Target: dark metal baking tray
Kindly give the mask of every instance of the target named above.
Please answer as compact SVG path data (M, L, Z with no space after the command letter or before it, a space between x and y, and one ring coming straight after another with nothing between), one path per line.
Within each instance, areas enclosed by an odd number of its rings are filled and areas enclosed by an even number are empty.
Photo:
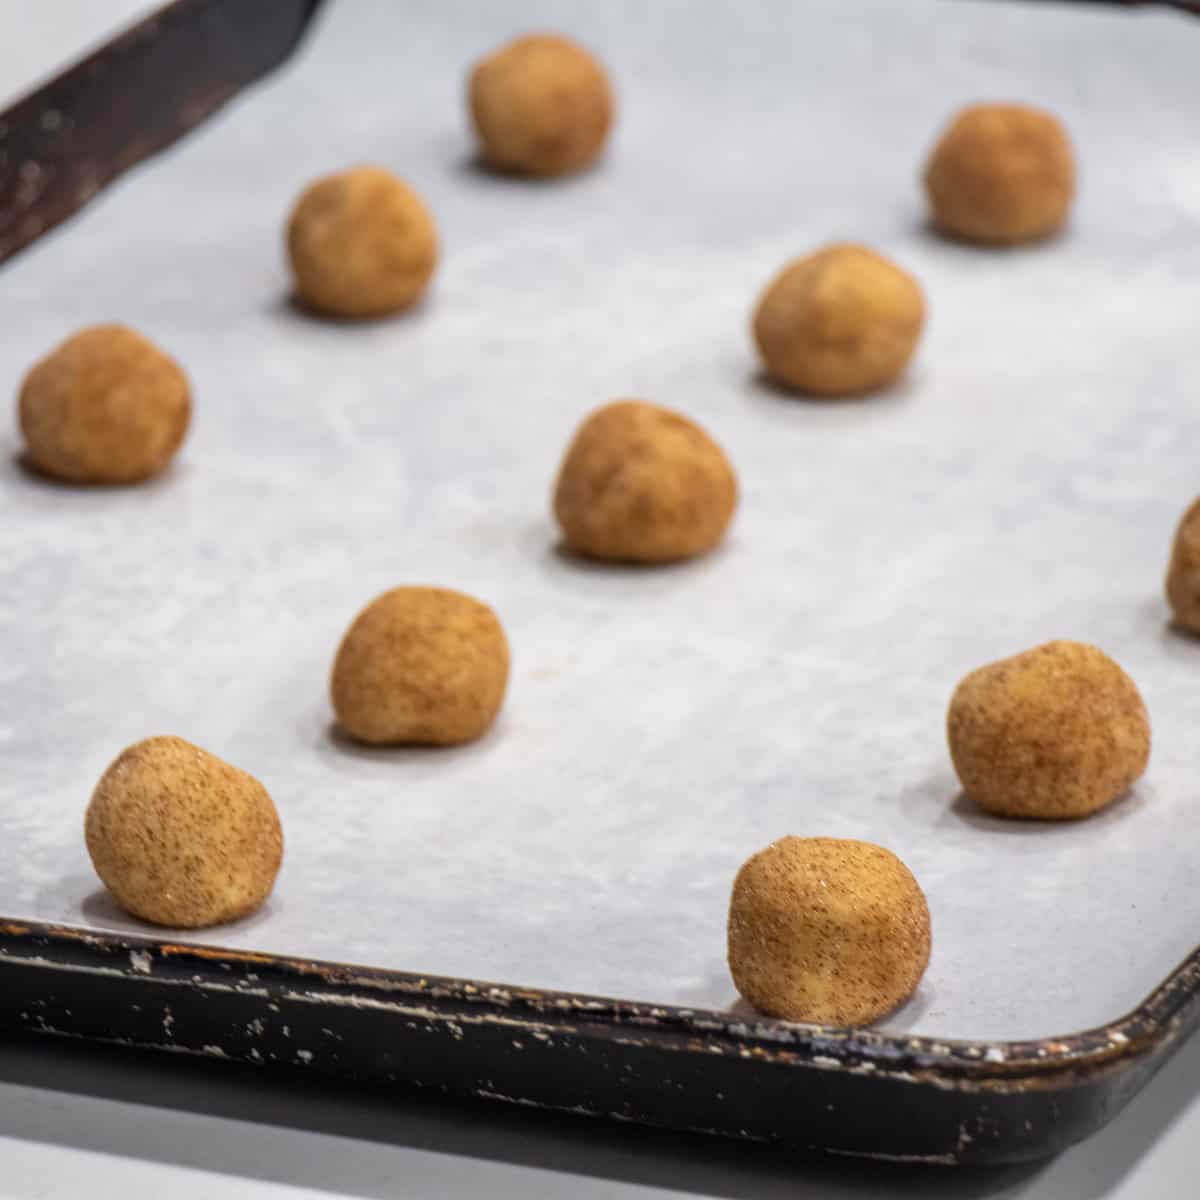
M1193 956L1129 1016L1100 1029L1063 1038L1002 1045L803 1027L731 1015L329 964L8 921L0 927L0 1025L7 1028L322 1072L343 1077L416 1085L592 1116L899 1161L953 1164L1013 1162L1047 1156L1098 1130L1135 1095L1195 1027L1200 1010L1200 953Z
M1042 1156L1102 1126L1193 1029L1198 1013L1195 943L1191 868L1179 851L1193 827L1190 699L1196 646L1167 631L1158 586L1172 524L1195 488L1189 386L1198 369L1187 290L1198 265L1187 182L1195 93L1193 27L1166 15L967 3L744 5L676 38L671 5L645 12L629 0L568 22L614 65L624 110L613 153L599 169L549 189L489 178L470 163L458 92L466 63L514 30L505 6L339 5L295 68L13 261L4 274L0 373L10 379L76 325L119 316L176 352L197 383L197 425L177 467L153 488L118 493L57 489L8 465L0 478L5 767L0 894L0 1024L15 1028L452 1089L532 1104L859 1154L947 1162L995 1162ZM738 861L788 831L864 836L892 845L917 870L934 908L935 957L918 997L876 1031L848 1033L761 1021L736 1009L721 956L722 906ZM165 730L188 736L262 777L283 810L288 856L273 903L252 921L196 939L148 938L104 901L84 856L79 823L90 784L123 743ZM1019 830L978 816L956 795L939 728L956 677L984 660L1063 632L1101 643L1128 666L1148 697L1157 743L1147 780L1122 805L1083 826ZM705 562L653 574L587 569L555 553L544 501L560 448L583 411L630 391L690 411L717 433L742 473L745 500L728 547ZM497 605L517 650L512 691L498 730L477 747L437 754L359 752L330 736L323 678L339 632L372 593L415 576L466 588ZM930 291L932 325L909 382L870 403L824 407L775 396L755 376L743 326L757 287L791 253L845 235L875 244L912 268ZM278 246L283 214L299 186L340 158L380 160L413 180L439 215L447 252L430 302L408 319L358 329L313 323L289 308ZM953 106L983 93L1039 98L1067 116L1086 170L1076 223L1062 241L1009 256L945 246L924 231L913 177L933 132ZM521 23L568 24L549 3L521 8ZM465 981L472 977L538 981L537 990Z

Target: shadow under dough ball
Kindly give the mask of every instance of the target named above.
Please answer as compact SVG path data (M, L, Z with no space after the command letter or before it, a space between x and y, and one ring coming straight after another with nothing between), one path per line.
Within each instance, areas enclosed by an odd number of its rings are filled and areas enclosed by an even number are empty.
M282 860L283 836L275 806L263 785L247 773L178 737L160 736L131 745L107 769L94 790L85 818L86 845L98 875L117 903L135 917L159 925L180 928L211 926L235 920L258 909L270 894Z
M788 836L748 858L735 877L728 916L728 962L737 991L758 1011L782 1019L840 1026L867 1025L894 1010L914 992L928 964L931 948L930 916L924 894L907 866L887 849L866 842L822 837L806 838Z
M424 293L438 261L438 236L432 214L414 190L386 170L373 166L360 166L317 180L302 193L294 208L287 227L287 248L297 296L307 307L327 315L355 319L385 316L410 306Z
M689 558L713 549L721 540L733 516L739 495L735 472L723 451L700 426L674 411L639 401L627 400L612 403L592 413L578 429L562 463L554 492L553 509L568 547L591 558L642 563L661 563Z
M1084 817L1100 810L1124 794L1147 767L1151 741L1149 719L1137 687L1119 665L1093 645L1059 639L983 667L967 675L957 686L948 708L947 729L950 754L965 794L987 812L1006 817L1055 820Z
M1166 594L1176 622L1183 628L1200 635L1200 499L1196 499L1181 518L1175 537L1166 582Z
M753 336L768 374L783 386L814 395L832 397L860 394L883 388L903 372L914 352L924 324L925 304L921 288L910 274L864 246L836 243L788 264L765 289L753 317Z
M484 161L497 170L535 176L553 176L577 170L589 164L603 149L614 117L614 100L606 71L589 52L565 37L547 34L521 36L480 61L471 72L469 83L469 107Z
M934 225L945 234L967 241L997 244L1012 244L1042 239L1065 225L1075 190L1075 162L1070 142L1062 123L1049 112L1019 104L980 104L965 109L954 118L932 151L923 176Z
M79 331L31 368L22 384L18 402L19 420L29 462L44 474L66 481L85 484L131 484L161 474L178 450L189 426L191 407L189 382L178 364L146 338L123 325L101 325Z
M399 587L377 597L356 617L339 646L331 675L331 699L339 727L354 738L368 744L406 744L447 745L475 740L492 725L502 704L508 680L510 658L508 642L498 618L489 607L471 597L445 588Z

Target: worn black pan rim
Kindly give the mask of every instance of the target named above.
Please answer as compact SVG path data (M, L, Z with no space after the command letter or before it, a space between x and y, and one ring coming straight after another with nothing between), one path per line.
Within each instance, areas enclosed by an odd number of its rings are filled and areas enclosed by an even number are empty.
M1109 1023L1066 1035L1019 1041L946 1039L748 1019L723 1011L641 1003L602 997L276 955L0 916L0 959L83 973L102 971L145 983L236 986L247 979L285 997L342 996L391 1008L412 999L446 1017L501 1011L515 1024L545 1028L570 1023L577 1032L618 1039L622 1033L642 1039L652 1036L662 1048L752 1058L781 1065L854 1071L886 1077L921 1075L964 1090L1005 1091L1016 1082L1025 1090L1035 1081L1057 1087L1067 1078L1106 1074L1144 1056L1167 1041L1200 999L1200 947L1195 950L1133 1009ZM133 966L134 955L149 956Z

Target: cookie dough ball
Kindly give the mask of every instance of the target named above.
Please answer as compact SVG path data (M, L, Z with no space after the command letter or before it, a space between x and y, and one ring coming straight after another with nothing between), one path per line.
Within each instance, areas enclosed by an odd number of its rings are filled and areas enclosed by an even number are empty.
M897 378L911 359L924 324L925 306L922 290L912 276L883 257L860 245L837 243L788 264L763 293L753 319L753 335L767 372L780 384L809 394L832 397L858 394L882 388Z
M948 715L948 741L953 764L965 793L983 809L1000 816L1037 819L1064 819L1088 816L1119 798L1144 771L1150 753L1150 727L1146 710L1135 684L1111 658L1092 645L1060 639L973 671L960 682L951 699Z
M906 865L887 849L857 840L786 836L745 861L734 881L728 919L728 963L737 990L752 1006L771 1017L845 1027L869 1024L891 1012L914 992L926 968L931 950L930 918L924 894Z
M287 244L297 297L316 312L337 317L356 319L384 316L411 306L427 288L438 259L438 236L430 210L411 188L383 168L362 166L320 179L304 191L293 210L287 229Z
M485 162L499 170L534 176L554 176L585 167L600 153L612 124L614 101L605 70L586 50L563 36L542 34L518 37L475 65L469 83L470 110Z
M505 695L510 661L508 642L497 616L487 605L457 591L428 587L400 587L382 594L359 614L345 635L336 654L331 681L331 698L339 727L355 739L370 744L404 744L448 745L477 739L493 724Z
M1071 146L1064 127L1052 114L1029 106L1014 104L979 104L960 111L936 145L923 174L934 226L952 237L979 243L1010 244L1040 239L1060 229L1066 221L1075 189L1075 167Z
M1166 582L1166 595L1178 626L1200 635L1200 499L1197 499L1184 514L1177 529Z
M558 475L552 507L567 544L573 551L593 558L644 563L659 563L689 558L715 548L733 517L737 501L737 479L723 451L698 425L676 412L640 401L628 400L612 403L591 414L580 427L568 449Z
M181 445L190 421L190 392L187 378L176 362L139 333L119 324L84 328L30 369L19 393L19 420L29 462L43 474L76 484L127 484L143 481L163 471Z
M270 795L256 778L178 737L162 736L142 741L126 749L106 770L93 794L85 819L86 845L97 873L120 907L150 923L179 928L193 928L226 923L256 911L270 894L282 860L283 840L279 819Z

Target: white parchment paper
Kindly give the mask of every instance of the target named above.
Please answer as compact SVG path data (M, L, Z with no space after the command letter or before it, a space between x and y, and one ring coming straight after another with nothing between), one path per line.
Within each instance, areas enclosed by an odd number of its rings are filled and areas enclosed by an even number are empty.
M270 906L245 924L192 936L216 944L680 1005L725 1007L735 999L724 963L724 916L731 876L746 855L784 833L866 837L900 853L929 894L936 947L922 990L885 1028L982 1039L1063 1034L1118 1016L1160 980L1200 939L1197 878L1200 646L1169 631L1160 586L1175 520L1200 487L1200 26L1166 15L940 0L739 3L339 3L293 65L0 272L0 375L12 396L28 364L82 324L120 318L179 357L195 382L195 427L175 468L152 487L98 491L57 487L22 474L7 434L0 481L0 914L146 932L106 902L83 849L82 814L95 779L123 745L153 733L177 732L257 774L273 792L286 827L286 862ZM943 740L945 702L967 669L1055 636L1096 641L1133 673L1153 715L1151 769L1128 800L1088 823L1039 828L984 819L960 799ZM627 394L683 409L713 431L740 470L744 500L726 547L702 562L650 572L581 565L556 553L548 494L564 443L586 411ZM501 721L483 742L455 751L363 751L331 739L326 675L341 632L366 600L403 581L453 585L493 603L512 638L515 672ZM888 396L840 405L784 398L758 380L746 325L759 288L785 260L831 239L859 239L900 260L927 288L931 320L911 376ZM313 322L289 308L280 232L293 197L312 176L363 160L390 166L427 196L444 234L444 260L427 303L410 316L364 327ZM916 176L933 137L957 105L982 97L1028 99L1061 112L1078 144L1082 191L1069 235L1044 247L994 253L941 243L926 232ZM473 166L461 95L467 65L501 39L527 28L561 28L593 46L611 66L622 109L610 155L596 171L548 185L493 179Z

